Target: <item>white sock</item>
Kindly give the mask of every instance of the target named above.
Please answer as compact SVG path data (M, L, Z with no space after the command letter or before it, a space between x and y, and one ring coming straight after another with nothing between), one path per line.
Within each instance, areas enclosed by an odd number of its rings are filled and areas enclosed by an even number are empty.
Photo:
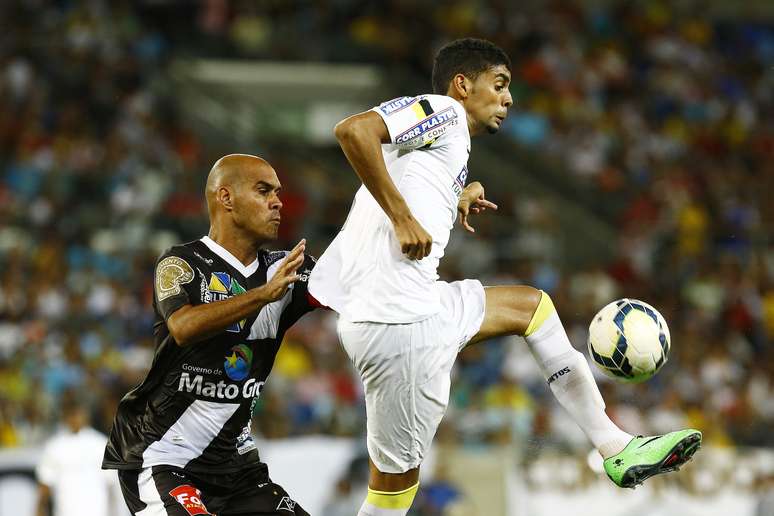
M572 347L556 311L552 309L551 313L542 324L525 338L532 353L557 400L569 413L604 458L614 455L623 450L633 437L616 426L605 413L605 405L585 357Z
M409 509L408 508L402 509L393 508L393 509L382 508L371 504L368 500L365 500L356 516L406 516Z

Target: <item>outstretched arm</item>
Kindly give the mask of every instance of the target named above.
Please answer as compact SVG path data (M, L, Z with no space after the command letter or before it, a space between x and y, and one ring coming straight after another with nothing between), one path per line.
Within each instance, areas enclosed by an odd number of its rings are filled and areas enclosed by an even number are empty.
M382 118L376 112L370 111L351 116L337 124L334 131L336 137L349 162L365 186L383 210L392 223L402 251L408 258L420 260L431 253L432 238L413 216L405 200L390 177L381 152L381 143L390 143L390 135Z
M266 305L281 298L287 290L288 286L300 277L295 273L304 260L305 240L301 240L285 259L273 277L263 286L251 289L244 293L221 301L193 306L189 304L181 307L167 318L167 327L178 346L187 346L215 335L234 323L243 319L259 311Z

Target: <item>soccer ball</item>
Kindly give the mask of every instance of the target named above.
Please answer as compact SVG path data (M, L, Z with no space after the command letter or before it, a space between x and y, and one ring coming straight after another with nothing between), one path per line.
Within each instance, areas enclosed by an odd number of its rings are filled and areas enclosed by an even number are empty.
M655 308L639 300L625 298L610 303L599 311L590 324L588 343L589 352L595 363L607 375L623 381L637 383L649 379L666 363L670 348L670 334L665 320Z

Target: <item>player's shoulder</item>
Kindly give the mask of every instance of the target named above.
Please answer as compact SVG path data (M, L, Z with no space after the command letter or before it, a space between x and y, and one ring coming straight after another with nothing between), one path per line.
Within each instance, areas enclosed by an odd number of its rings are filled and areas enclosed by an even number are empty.
M434 114L448 109L453 110L457 115L464 114L464 108L458 101L446 95L430 94L421 94L413 96L401 96L382 102L374 109L378 111L384 116L390 116L397 115L402 112L413 112L421 118L430 116Z
M382 117L385 121L393 144L406 149L431 149L458 141L457 136L467 134L466 116L463 106L457 101L449 96L430 94L422 94L414 97L399 97L381 104L374 108Z
M185 243L174 245L166 249L158 258L155 268L155 285L157 297L159 301L175 295L181 292L181 286L192 282L197 276L197 271L201 274L214 263L214 257L207 247L199 241L193 241Z
M207 247L200 239L188 242L174 245L162 252L157 261L157 267L163 263L176 263L185 262L188 266L199 267L212 265L216 256L214 252Z
M430 94L422 94L417 97L419 101L426 100L434 109L434 111L451 108L464 113L464 109L461 103L448 95Z

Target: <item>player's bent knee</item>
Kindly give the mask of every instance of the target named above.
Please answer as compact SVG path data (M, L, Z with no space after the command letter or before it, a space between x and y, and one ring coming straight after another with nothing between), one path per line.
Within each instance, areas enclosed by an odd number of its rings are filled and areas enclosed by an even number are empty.
M524 334L524 336L529 336L539 329L552 314L556 312L553 302L548 294L544 291L540 290L541 297Z

